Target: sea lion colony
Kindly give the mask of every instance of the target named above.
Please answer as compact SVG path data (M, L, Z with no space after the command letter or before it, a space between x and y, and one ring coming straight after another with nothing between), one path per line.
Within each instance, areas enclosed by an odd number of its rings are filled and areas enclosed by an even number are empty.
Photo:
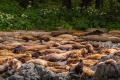
M1 46L0 47L0 65L1 63L0 70L0 74L12 69L17 73L22 64L31 62L35 64L43 65L44 66L48 69L56 73L60 73L69 74L67 73L79 75L81 79L91 78L94 74L96 69L91 68L94 67L98 67L96 66L100 64L103 63L98 61L102 58L100 57L111 55L115 56L119 59L120 53L120 49L102 48L104 47L99 46L99 44L94 43L90 41L79 41L79 39L83 36L87 34L87 35L89 34L85 32L79 33L75 33L52 35L51 33L47 34L35 33L35 32L31 34L32 33L27 34L26 32L18 33L19 32L14 33L5 33L0 37ZM115 60L111 59L110 60L106 60L105 62L102 62L108 64L111 63L115 68L117 63ZM119 65L119 60L118 62Z

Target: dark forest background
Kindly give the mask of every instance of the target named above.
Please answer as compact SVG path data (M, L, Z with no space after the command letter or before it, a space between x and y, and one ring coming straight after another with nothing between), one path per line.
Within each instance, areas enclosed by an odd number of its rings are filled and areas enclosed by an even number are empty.
M120 0L0 0L0 30L4 31L21 30L43 30L47 31L56 30L60 27L65 28L63 29L70 30L74 29L77 30L84 30L88 28L106 28L110 30L116 29L120 29Z

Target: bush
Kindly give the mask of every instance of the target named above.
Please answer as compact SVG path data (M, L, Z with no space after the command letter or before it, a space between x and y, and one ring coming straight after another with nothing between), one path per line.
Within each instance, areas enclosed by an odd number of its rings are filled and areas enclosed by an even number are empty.
M77 3L79 5L75 5L75 1L72 1L72 3L74 3L72 10L66 10L66 8L65 7L61 7L61 3L60 0L53 1L51 0L43 2L45 3L36 2L37 6L32 6L30 2L27 6L27 8L22 8L16 1L12 0L3 1L0 1L0 30L8 31L15 30L42 30L40 29L48 31L55 30L59 29L58 28L58 27L62 27L67 30L73 29L80 30L84 30L91 27L98 28L107 28L111 30L114 29L120 29L120 24L119 26L120 20L119 14L120 8L119 10L120 5L119 3L115 3L114 7L110 9L108 3L107 5L108 1L105 1L105 6L107 8L102 8L98 10L97 10L93 7L91 7L85 10L81 11L80 10L79 4ZM77 2L79 2L78 0Z

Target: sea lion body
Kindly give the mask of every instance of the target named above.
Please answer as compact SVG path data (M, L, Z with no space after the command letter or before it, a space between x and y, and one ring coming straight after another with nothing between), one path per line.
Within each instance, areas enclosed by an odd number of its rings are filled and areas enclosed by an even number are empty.
M49 61L55 62L58 61L63 61L67 60L70 55L70 52L66 52L66 53L59 54L55 53L53 53L46 55L45 59Z
M9 66L7 65L9 64L5 64L1 66L0 69L0 74L4 73L4 72L8 71Z
M35 64L41 65L46 67L50 66L48 67L59 66L64 66L65 64L58 62L52 62L40 59L35 59L27 61L27 63L31 62Z
M75 66L75 70L76 74L82 74L83 72L83 60L82 62L81 58L77 66Z

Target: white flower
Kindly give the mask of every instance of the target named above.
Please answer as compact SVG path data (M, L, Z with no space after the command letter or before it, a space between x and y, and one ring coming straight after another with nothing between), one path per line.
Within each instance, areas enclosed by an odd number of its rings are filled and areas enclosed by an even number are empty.
M20 16L25 18L28 17L27 15L23 14Z
M28 8L32 7L30 6L32 5L28 5Z
M56 12L55 13L56 15Z
M32 1L29 1L30 4Z
M104 14L106 14L105 12Z
M10 24L11 27L13 24Z
M115 11L118 12L118 10Z
M1 16L0 14L1 18L3 18L2 14Z
M22 14L21 17L24 17L24 14Z

